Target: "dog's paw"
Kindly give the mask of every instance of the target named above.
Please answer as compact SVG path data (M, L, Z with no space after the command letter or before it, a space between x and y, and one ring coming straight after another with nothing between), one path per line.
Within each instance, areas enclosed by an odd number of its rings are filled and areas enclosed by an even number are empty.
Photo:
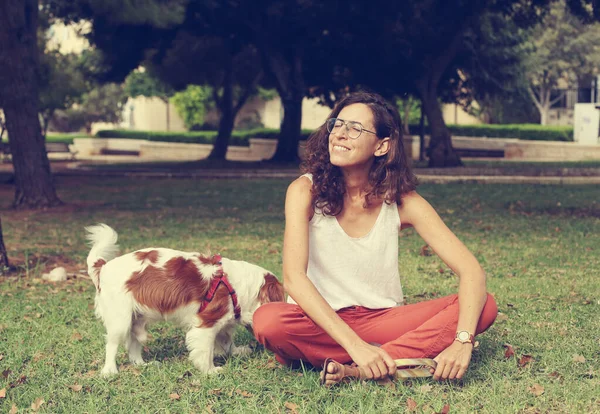
M237 347L237 346L232 348L232 355L235 356L246 356L251 354L252 353L252 349L248 346L243 346Z
M106 365L101 371L101 373L102 377L106 378L117 374L118 372L116 365L114 366L110 366Z
M139 358L130 358L130 361L132 365L146 365L145 361L141 357Z
M208 375L212 375L219 374L223 371L223 367L221 366L217 367L214 367L210 369L206 372Z

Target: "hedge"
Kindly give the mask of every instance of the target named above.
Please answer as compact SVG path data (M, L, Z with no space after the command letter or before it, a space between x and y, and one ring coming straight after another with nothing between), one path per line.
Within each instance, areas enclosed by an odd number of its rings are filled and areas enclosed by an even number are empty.
M136 131L131 130L101 130L96 133L96 137L103 138L142 139L150 141L191 143L212 144L217 135L216 131L173 132ZM279 130L275 129L255 129L244 131L234 131L229 142L231 145L240 146L248 146L250 138L277 139L279 135ZM312 130L302 130L301 136L301 140L307 139Z
M567 126L544 126L536 124L492 125L484 124L480 125L447 125L453 136L485 137L494 138L516 138L526 140L559 141L573 141L573 127ZM102 130L97 132L96 136L102 138L142 139L152 141L212 144L217 134L216 131L170 132L137 131L133 130ZM230 145L249 146L249 138L277 139L279 135L279 129L255 129L244 131L234 131L230 141ZM415 125L410 125L411 134L419 135L419 127ZM307 139L312 130L302 130L301 140ZM429 133L427 125L424 132Z
M536 124L481 124L477 125L447 125L453 136L489 137L490 138L516 138L524 140L551 141L573 141L573 126L548 126ZM420 131L418 125L410 125L411 134L418 135ZM429 127L425 126L426 135Z

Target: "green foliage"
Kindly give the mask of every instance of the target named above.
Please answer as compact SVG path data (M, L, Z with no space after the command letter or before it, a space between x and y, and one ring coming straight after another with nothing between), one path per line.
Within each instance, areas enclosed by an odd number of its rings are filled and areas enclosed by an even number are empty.
M124 83L124 91L127 96L134 98L140 96L151 98L152 97L157 97L166 102L168 102L170 97L174 95L174 90L169 86L150 73L146 70L142 71L136 70L129 74Z
M573 141L573 127L569 126L546 126L535 124L482 124L478 125L447 125L450 132L455 136L483 137L498 138L516 138L524 140L551 141ZM417 135L420 131L418 125L410 125L411 134ZM426 134L428 130L426 126Z
M257 94L261 100L265 101L269 101L273 99L278 96L276 89L266 89L259 86L258 87L258 92Z
M64 55L56 51L48 51L40 57L40 111L50 114L57 109L67 109L77 102L88 89L88 84L81 69L79 57L75 54L70 54Z
M587 25L571 14L565 7L565 0L554 3L542 22L531 31L528 46L529 50L525 57L524 63L530 96L540 113L542 125L547 123L548 111L553 104L562 98L562 96L555 97L551 95L551 91L558 88L573 87L579 86L577 80L596 71L600 60L600 23Z
M190 85L185 90L176 93L172 99L178 113L184 121L185 126L189 129L201 126L203 123L206 112L213 106L213 97L212 88L208 86Z
M80 118L83 122L87 131L90 132L92 123L98 122L117 123L121 121L123 108L127 100L127 97L123 90L122 84L109 83L96 87L82 97L81 103L71 110L71 116Z

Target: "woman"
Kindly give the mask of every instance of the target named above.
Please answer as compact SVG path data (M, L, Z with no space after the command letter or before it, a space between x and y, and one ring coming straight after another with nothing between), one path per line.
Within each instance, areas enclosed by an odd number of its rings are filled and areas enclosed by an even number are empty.
M410 169L401 138L401 124L397 109L376 94L361 92L346 96L336 105L326 123L309 138L304 169L307 173L294 181L288 188L285 205L285 227L283 257L283 276L289 303L272 303L259 308L254 317L254 331L259 342L275 353L278 361L288 365L300 360L323 367L322 380L329 386L358 371L347 364L352 363L360 367L360 378L379 379L396 373L395 358L434 358L438 366L429 370L436 380L462 378L470 362L475 335L485 331L494 321L497 311L494 299L486 293L485 275L477 260L446 226L429 203L416 192L416 180ZM398 267L398 232L412 226L424 240L459 277L459 294L404 306Z

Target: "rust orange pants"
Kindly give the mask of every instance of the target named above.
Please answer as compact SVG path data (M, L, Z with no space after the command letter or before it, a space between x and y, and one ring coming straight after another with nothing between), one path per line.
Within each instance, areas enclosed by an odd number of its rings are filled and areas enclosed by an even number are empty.
M454 341L458 322L458 294L436 299L387 309L370 309L357 306L341 309L337 313L365 342L379 344L393 359L406 358L434 358ZM256 339L268 349L275 353L277 360L283 364L290 365L297 361L305 361L316 367L320 367L326 358L332 358L341 363L350 363L351 359L347 352L309 318L299 306L280 302L264 304L254 313L253 328ZM480 334L490 327L496 318L498 310L494 298L489 293L475 333Z

